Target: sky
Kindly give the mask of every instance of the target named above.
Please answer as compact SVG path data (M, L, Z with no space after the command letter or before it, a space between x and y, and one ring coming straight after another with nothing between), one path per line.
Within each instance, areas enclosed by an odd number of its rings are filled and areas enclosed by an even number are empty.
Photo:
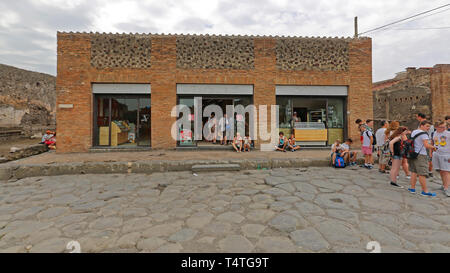
M151 33L254 35L350 37L354 36L354 17L358 15L358 27L359 33L450 3L450 0L410 0L406 1L394 0L373 1L363 0L227 0L220 1L212 0L141 0L137 1L113 0L0 0L0 63L38 72L56 75L56 31L76 32ZM450 6L443 8L389 27L390 28L368 33L362 36L372 37L372 76L374 82L392 78L407 67L431 67L437 64L450 63Z

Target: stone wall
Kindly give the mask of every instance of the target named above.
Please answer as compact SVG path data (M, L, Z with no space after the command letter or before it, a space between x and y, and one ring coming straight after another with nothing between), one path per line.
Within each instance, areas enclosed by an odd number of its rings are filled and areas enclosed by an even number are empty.
M192 69L233 69L250 70L254 69L254 46L253 39L246 37L197 36L194 36L177 36L176 44L177 58L177 68Z
M33 127L48 126L54 126L55 122L55 105L56 101L55 86L56 77L49 75L20 69L10 66L0 64L0 127L8 128L11 127L20 127L25 129Z
M405 72L398 73L395 78L373 84L373 94L374 116L374 120L397 120L403 125L412 129L417 127L416 114L420 112L426 115L428 119L434 122L445 117L444 116L450 114L450 91L448 85L448 80L450 73L450 65L437 65L432 68L407 68Z
M151 67L151 37L148 35L141 35L121 34L112 36L107 34L96 34L91 36L91 65L96 68L100 69L111 68L141 68L145 69Z
M277 40L276 50L277 64L277 68L281 70L306 70L329 71L348 71L349 55L348 42L346 39L318 38L281 38Z

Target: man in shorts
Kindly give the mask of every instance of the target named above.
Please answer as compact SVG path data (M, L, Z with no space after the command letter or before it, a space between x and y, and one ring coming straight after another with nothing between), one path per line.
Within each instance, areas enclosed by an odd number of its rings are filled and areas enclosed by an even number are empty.
M408 159L408 163L411 173L411 181L410 179L411 187L407 190L411 193L415 194L416 192L415 188L418 176L420 182L422 189L421 196L436 196L436 194L428 191L426 183L426 179L428 176L428 166L427 149L436 150L434 146L429 144L430 138L427 132L431 126L431 122L425 120L420 123L420 127L412 132L410 137L414 139L414 151L418 154L417 158L413 159Z
M373 135L364 125L360 125L359 128L362 133L363 137L363 142L362 147L361 149L365 159L365 164L361 167L369 168L367 169L372 169L373 167L372 163L373 159L373 152L372 148L373 140Z
M350 147L353 142L351 138L348 138L341 146L341 155L344 159L346 163L350 166L356 165L357 153L358 152L352 151L350 151Z
M444 121L440 121L435 125L436 131L433 135L433 144L437 150L433 155L433 165L436 170L439 171L443 184L441 189L442 189L447 197L450 197L450 191L449 187L450 183L450 132Z

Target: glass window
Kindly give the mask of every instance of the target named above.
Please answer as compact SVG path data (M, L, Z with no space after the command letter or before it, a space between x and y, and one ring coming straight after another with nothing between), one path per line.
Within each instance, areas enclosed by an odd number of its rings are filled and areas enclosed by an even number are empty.
M328 128L344 128L344 100L340 98L332 98L328 99Z
M291 128L292 109L292 98L284 97L276 97L276 102L279 107L279 128Z

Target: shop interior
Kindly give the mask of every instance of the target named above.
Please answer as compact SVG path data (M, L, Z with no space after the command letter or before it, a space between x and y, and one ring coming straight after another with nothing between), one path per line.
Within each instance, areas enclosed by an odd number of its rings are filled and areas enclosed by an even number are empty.
M96 99L96 130L95 144L101 146L122 147L151 146L151 102L149 97L129 96L98 96Z

